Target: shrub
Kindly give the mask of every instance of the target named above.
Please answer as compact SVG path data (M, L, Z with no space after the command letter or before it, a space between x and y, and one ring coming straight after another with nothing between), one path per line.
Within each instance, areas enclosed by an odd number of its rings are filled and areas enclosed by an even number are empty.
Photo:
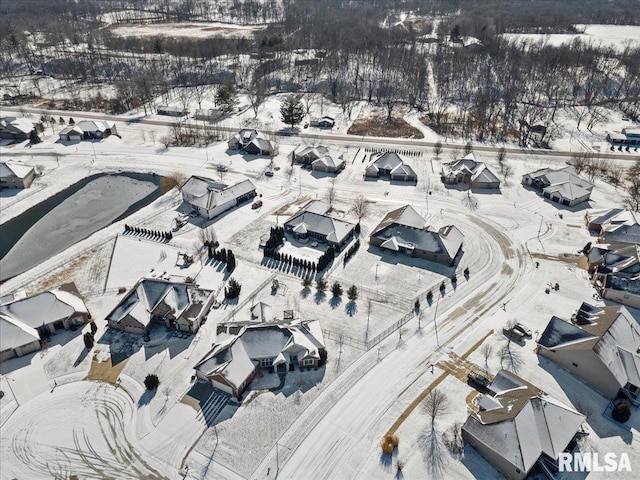
M241 288L241 284L240 284L233 278L232 277L229 281L228 286L225 290L225 298L228 299L232 299L237 298L240 294Z
M463 272L465 277L468 277L470 273L469 269L470 268L466 267Z
M154 374L148 374L144 380L144 384L148 391L149 390L153 390L158 388L160 382L158 376Z
M394 448L399 446L399 439L397 435L387 434L385 438L386 438L388 442L392 444Z
M98 328L95 322L91 322L90 324L90 328L92 335L95 335L96 331L97 333Z
M457 278L456 274L454 274L451 276L451 280L452 284L456 284L457 282Z
M440 290L443 291L446 289L446 285L445 285L444 281L443 281L440 286Z
M392 455L394 450L394 446L390 443L387 442L385 437L381 443L381 446L383 454L386 455L390 456Z
M311 286L312 282L311 278L309 277L305 277L302 282L302 284L305 288L309 288Z
M91 349L94 345L95 342L93 334L89 332L88 332L83 335L84 344L87 349Z
M432 300L433 296L433 294L431 290L429 290L426 295L427 300L430 301Z
M420 303L419 299L416 299L414 303L414 308L415 310L419 310L420 308Z
M630 406L626 401L622 401L613 408L612 415L613 419L620 423L624 423L629 419L631 415Z

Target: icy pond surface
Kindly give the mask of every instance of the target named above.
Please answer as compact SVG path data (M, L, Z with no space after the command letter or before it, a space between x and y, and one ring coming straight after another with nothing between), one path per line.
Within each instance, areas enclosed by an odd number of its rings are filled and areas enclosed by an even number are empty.
M138 174L113 174L82 181L42 203L20 216L2 225L3 246L2 253L7 252L0 261L0 280L4 280L26 271L68 248L91 234L147 205L160 196L158 185L160 177Z

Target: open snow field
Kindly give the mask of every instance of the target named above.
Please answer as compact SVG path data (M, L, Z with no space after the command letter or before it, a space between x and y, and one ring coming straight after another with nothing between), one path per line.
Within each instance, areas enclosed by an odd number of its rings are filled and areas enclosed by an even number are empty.
M503 34L503 37L514 42L525 43L542 43L552 45L560 45L570 43L578 39L585 43L592 43L597 46L612 48L621 51L628 46L632 48L637 48L640 44L640 27L631 25L616 25L589 24L585 25L576 25L577 29L583 33L575 34Z
M11 218L80 179L97 172L134 171L167 174L175 170L233 183L250 178L265 204L255 211L246 203L212 221L193 219L166 244L122 234L124 224L168 231L175 216L186 209L174 189L128 218L100 230L51 259L0 286L0 295L22 288L30 293L73 279L99 326L96 347L88 355L82 344L82 331L54 335L47 350L3 363L0 384L7 395L0 401L2 420L0 463L9 478L51 478L54 474L122 478L260 479L277 478L341 478L384 479L395 473L394 465L381 463L379 441L408 405L442 373L451 353L462 355L491 330L499 331L507 321L518 318L539 334L552 314L567 318L583 300L597 304L585 273L571 256L592 239L584 227L584 211L620 205L621 192L598 178L590 203L570 209L547 201L519 184L522 174L547 166L564 166L564 159L519 153L506 157L513 171L499 192L468 192L443 186L438 178L441 164L451 160L452 149L433 159L430 148L406 146L422 154L410 159L420 178L417 186L362 179L365 144L337 142L344 149L348 167L335 179L335 210L339 216L355 222L350 203L360 193L369 200L369 212L362 220L361 250L344 266L340 257L326 274L329 284L357 285L360 295L353 308L344 296L340 301L302 289L301 278L262 262L259 238L311 199L324 198L332 178L291 167L288 155L298 143L323 144L316 138L279 137L280 153L273 161L274 177L264 177L270 159L230 153L222 141L205 148L166 148L158 142L169 126L122 122L117 126L122 139L68 145L59 143L49 128L41 145L1 147L0 153L30 165L44 165L44 175L35 180L32 191L1 197L2 219ZM276 376L266 374L251 385L241 405L229 403L212 426L183 396L191 389L192 366L211 348L219 321L243 318L249 306L262 300L278 311L295 308L306 318L320 319L327 334L328 363L325 368L288 375L283 390L271 392ZM216 292L221 307L213 310L197 335L183 338L156 327L147 343L135 335L106 332L104 318L120 299L116 289L133 285L142 274L177 278L195 277L197 283ZM368 245L367 236L387 212L409 203L434 226L457 224L465 236L462 260L453 268L384 253ZM593 448L602 452L610 448L629 452L633 465L640 467L640 448L629 439L638 434L637 411L624 432L601 416L605 403L580 383L537 360L531 339L523 348L521 375L562 400L578 401L572 390L589 399L594 413L588 420ZM222 247L233 249L239 263L232 276L243 285L238 302L223 302L222 289L229 277L220 265L203 259L184 269L176 264L177 254L195 249L202 227L213 226ZM407 477L425 478L427 470L418 445L425 419L419 407L399 426L400 455ZM463 458L447 457L447 478L498 478L497 472L469 448ZM466 417L465 400L471 389L451 375L440 385L450 398L452 411L440 420L442 430ZM360 345L403 319L408 321L367 352ZM147 373L157 373L162 383L155 395L146 394L142 383ZM25 443L36 446L37 461L27 462L17 448ZM476 157L498 172L495 153L477 152ZM312 247L292 244L285 248L313 255ZM275 101L258 117L269 123L264 113L277 116ZM558 282L561 290L545 294L546 285ZM481 366L485 361L476 351L468 358ZM221 178L215 167L221 163L230 169ZM488 369L495 374L499 361L492 356ZM459 280L454 289L448 279L455 270ZM486 341L500 346L501 338L492 334ZM282 284L276 293L270 291L273 278ZM424 296L429 289L435 294L430 306ZM419 296L422 307L415 313L412 305ZM436 287L444 280L447 287L443 296ZM83 381L88 376L113 383ZM471 271L468 280L461 273L466 266ZM59 439L49 432L61 431Z
M261 31L265 29L267 25L255 25L247 26L214 22L209 23L190 23L170 24L164 23L160 24L138 25L125 25L112 28L112 32L119 36L128 37L139 37L158 36L173 37L206 38L212 37L219 38L252 38Z

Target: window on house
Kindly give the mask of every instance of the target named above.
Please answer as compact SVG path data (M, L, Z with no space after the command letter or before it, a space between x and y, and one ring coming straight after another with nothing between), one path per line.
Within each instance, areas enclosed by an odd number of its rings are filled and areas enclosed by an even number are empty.
M260 362L261 367L268 367L272 366L273 360L274 359L268 358L264 359L261 359Z
M313 366L314 364L314 360L312 359L304 359L303 362L303 366Z

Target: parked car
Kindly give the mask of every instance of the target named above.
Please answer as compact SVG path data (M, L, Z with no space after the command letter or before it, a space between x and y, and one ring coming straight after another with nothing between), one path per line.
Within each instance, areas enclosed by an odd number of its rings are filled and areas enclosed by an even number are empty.
M251 205L252 209L257 209L263 206L263 201L261 200L257 200Z
M503 328L503 333L508 339L519 342L523 342L525 337L525 334L518 329L514 328L510 328L510 329Z
M491 384L490 380L484 376L473 371L467 372L467 379L470 384L475 387L478 387L486 389Z
M269 170L264 173L264 175L268 177L272 177L274 176L274 172Z
M532 337L532 331L522 323L516 323L513 328L522 332L525 336L530 337Z
M223 165L219 165L218 164L217 171L222 172L227 172L229 168Z

